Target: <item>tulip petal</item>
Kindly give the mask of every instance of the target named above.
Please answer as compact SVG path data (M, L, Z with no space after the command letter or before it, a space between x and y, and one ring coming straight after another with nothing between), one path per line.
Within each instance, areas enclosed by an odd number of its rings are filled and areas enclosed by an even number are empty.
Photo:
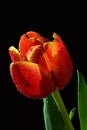
M45 42L49 40L41 36L37 33L32 31L30 31L25 34L23 35L22 36L19 42L19 49L22 56L24 57L27 52L30 48L31 47L36 45L40 45Z
M12 61L15 62L22 60L21 59L19 51L13 46L12 45L9 49L9 54L11 58Z
M49 41L49 39L47 38L42 37L41 35L36 32L32 31L27 32L26 34L29 38L34 37L37 39L39 39L41 43L43 43Z
M54 43L55 45L52 51L53 52L52 56L53 54L53 65L55 76L58 81L60 85L58 86L60 86L60 90L61 90L68 84L72 77L72 72L73 68L72 61L67 49L63 43L60 37L56 34L54 34L55 40L54 38ZM61 82L62 81L64 82Z
M32 51L29 50L29 53L27 53L27 57L28 61L35 63L36 63L42 67L42 68L48 72L51 72L52 71L51 64L45 52L43 45L37 45L33 47Z
M57 86L55 84L52 79L52 77L50 73L48 73L38 65L34 63L23 61L19 62L18 62L14 64L15 63L11 63L10 68L10 70L13 81L15 84L18 90L19 91L26 96L32 98L42 98L48 96L52 91L56 89Z
M30 48L31 47L33 46L42 44L39 40L34 37L30 38L27 38L29 37L25 34L23 35L22 36L19 42L19 50L22 57L25 57L26 54Z
M52 64L52 66L53 72L57 82L58 82L59 90L62 90L68 83L71 79L72 75L72 63L71 58L67 50L60 37L55 33L54 32L53 38L54 36L54 40L53 42L49 42L46 46L47 46L46 53L48 57Z

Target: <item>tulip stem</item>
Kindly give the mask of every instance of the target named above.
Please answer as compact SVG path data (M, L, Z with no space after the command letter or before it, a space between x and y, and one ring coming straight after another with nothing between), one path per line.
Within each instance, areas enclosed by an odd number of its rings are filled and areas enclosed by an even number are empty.
M72 123L69 118L68 113L62 99L60 94L58 90L58 89L54 91L53 90L52 94L51 94L60 112L66 126L67 130L74 130L74 128L72 124Z

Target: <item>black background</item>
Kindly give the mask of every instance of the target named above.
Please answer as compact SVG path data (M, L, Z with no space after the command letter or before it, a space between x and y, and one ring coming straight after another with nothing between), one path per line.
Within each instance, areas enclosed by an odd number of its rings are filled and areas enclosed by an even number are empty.
M18 130L16 129L30 130L34 130L36 129L41 130L45 130L43 116L43 101L41 100L37 100L29 99L25 97L16 90L15 86L12 81L11 76L10 78L9 66L11 62L8 52L8 48L12 45L16 47L17 48L20 37L22 34L27 32L28 31L35 31L39 33L43 36L49 38L51 41L53 32L55 32L59 34L64 42L71 56L73 63L73 75L72 79L66 88L61 92L61 97L62 95L63 99L68 111L74 107L77 107L77 77L76 70L78 69L82 72L85 77L87 77L87 72L86 65L87 67L86 58L87 51L86 46L87 42L86 38L87 30L87 22L86 18L87 18L85 3L77 2L61 2L57 1L53 0L55 1L27 1L20 2L20 3L12 1L10 2L5 2L1 3L0 14L0 64L1 70L0 89L0 97L1 101L0 110L1 125L0 126L2 130L5 129L3 128L14 130L12 129ZM79 130L79 121L77 112L77 110L74 118L73 121L74 126L76 130Z

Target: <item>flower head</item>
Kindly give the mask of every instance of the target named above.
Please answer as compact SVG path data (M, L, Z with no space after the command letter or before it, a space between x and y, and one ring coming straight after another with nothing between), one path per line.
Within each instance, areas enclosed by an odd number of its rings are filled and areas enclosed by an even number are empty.
M53 41L49 41L48 39L41 36L37 33L32 31L30 31L25 34L22 35L19 42L19 47L17 50L16 48L12 46L9 48L9 52L12 62L10 65L10 71L12 78L12 79L16 86L18 90L19 91L26 96L32 98L43 98L47 96L53 91L57 88L60 90L61 90L68 84L71 79L72 75L72 61L70 56L60 37L55 33L53 35Z

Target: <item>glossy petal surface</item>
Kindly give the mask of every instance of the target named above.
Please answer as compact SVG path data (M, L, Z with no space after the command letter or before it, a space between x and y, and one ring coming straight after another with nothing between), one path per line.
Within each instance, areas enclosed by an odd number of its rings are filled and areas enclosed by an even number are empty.
M19 42L19 49L22 56L26 56L25 55L30 48L31 47L36 45L40 45L45 42L49 40L45 38L44 38L37 33L32 31L28 32L26 34L22 35L22 36Z
M23 61L22 62L12 63L10 66L11 75L14 82L15 83L18 90L19 91L23 94L28 97L35 98L40 98L48 96L52 90L53 91L55 89L55 85L53 81L50 73L48 73L39 66L37 64L33 63L30 62L30 63Z
M54 75L59 87L59 90L62 90L68 83L71 79L72 75L72 68L73 70L72 62L71 58L68 52L61 39L56 33L54 37L55 38L54 41L47 44L46 47L47 48L45 53L46 53L49 59L52 64L52 68L54 73Z

